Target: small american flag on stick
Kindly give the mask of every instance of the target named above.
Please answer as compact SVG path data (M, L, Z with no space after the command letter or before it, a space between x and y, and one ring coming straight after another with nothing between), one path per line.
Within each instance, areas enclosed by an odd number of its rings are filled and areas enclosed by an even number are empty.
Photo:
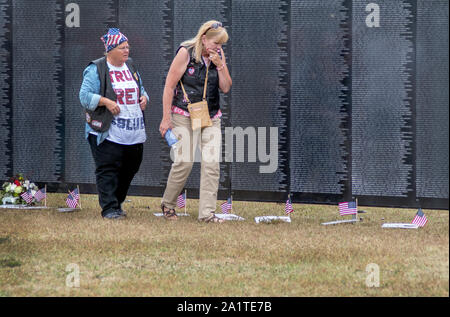
M421 208L417 211L417 212L412 222L412 224L415 224L419 226L420 227L424 227L428 221L427 217L426 217Z
M21 194L21 197L25 200L27 204L30 204L33 200L33 196L31 192L31 190L27 190L27 191Z
M351 201L349 202L343 202L338 204L339 208L339 211L341 216L348 215L352 215L357 214L357 205L355 201Z
M46 190L47 189L43 188L39 190L35 193L35 195L34 196L37 202L39 202L45 198L46 198Z
M70 193L73 197L74 198L77 200L79 200L80 196L79 190L78 187L71 192Z
M231 198L228 198L227 201L221 204L221 209L222 213L227 214L228 214L229 209L230 210L232 210L232 202Z
M74 191L70 192L66 200L66 205L70 208L76 208L78 204L79 196L79 191L77 187Z
M185 193L181 194L177 197L177 207L180 208L184 208L186 205L186 200Z
M286 202L285 207L285 213L288 215L293 212L294 212L290 196Z

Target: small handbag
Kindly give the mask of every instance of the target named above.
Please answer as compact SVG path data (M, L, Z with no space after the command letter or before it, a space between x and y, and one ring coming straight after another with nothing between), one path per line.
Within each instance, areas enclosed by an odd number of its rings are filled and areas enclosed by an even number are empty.
M208 127L212 126L212 122L210 118L206 96L207 85L208 75L209 66L208 65L205 80L203 95L202 101L194 103L191 103L188 97L183 84L180 79L180 83L183 91L184 96L187 101L188 105L188 110L190 114L192 130L196 130L200 128Z

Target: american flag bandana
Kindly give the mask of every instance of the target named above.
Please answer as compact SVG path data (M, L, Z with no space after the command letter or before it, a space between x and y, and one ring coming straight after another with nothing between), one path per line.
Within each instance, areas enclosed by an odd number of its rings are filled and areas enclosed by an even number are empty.
M109 28L108 33L102 36L101 39L103 42L107 53L117 46L124 42L128 40L126 36L120 32L118 28Z

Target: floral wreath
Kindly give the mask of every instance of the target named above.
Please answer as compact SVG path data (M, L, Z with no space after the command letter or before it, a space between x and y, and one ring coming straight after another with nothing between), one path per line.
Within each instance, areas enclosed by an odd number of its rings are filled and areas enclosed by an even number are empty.
M6 204L30 204L34 203L34 199L29 203L27 203L21 195L29 190L33 196L39 190L38 186L25 178L20 172L17 176L10 177L10 179L3 184L0 190L0 203Z

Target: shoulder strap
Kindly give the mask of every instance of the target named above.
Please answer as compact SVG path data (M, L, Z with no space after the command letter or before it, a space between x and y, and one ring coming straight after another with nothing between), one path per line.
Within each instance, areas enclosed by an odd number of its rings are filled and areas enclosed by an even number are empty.
M206 98L207 85L208 77L209 66L208 65L207 70L205 80L204 86L203 97L202 99L205 100ZM191 103L186 92L183 84L180 78L180 82L183 92L184 96L187 102L188 103L190 104Z
M209 65L208 65L206 74L204 86L203 99L204 100L206 99L207 83L208 79L208 75ZM211 61L210 62L211 64Z
M180 82L183 92L184 97L188 104L189 104L191 103L186 92L183 84L181 80L180 81Z

